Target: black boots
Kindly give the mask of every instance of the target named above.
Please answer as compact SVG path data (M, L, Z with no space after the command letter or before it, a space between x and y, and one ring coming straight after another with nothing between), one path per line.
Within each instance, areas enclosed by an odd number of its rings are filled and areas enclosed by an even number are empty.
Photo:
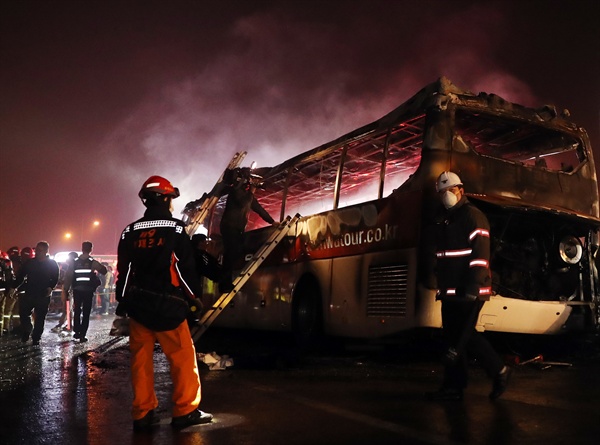
M189 426L203 424L211 422L213 418L213 414L203 412L199 408L186 415L172 418L171 426L176 429L181 429L185 428Z
M498 398L506 391L508 384L510 378L513 370L505 365L502 370L494 377L492 390L488 397L493 400Z

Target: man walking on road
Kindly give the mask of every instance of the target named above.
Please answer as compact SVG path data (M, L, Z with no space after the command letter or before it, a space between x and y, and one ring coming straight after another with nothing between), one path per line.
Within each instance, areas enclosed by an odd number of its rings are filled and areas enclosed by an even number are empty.
M491 279L489 266L490 256L490 227L486 216L467 200L461 180L454 172L441 172L436 184L436 190L443 205L436 225L434 238L436 259L435 272L437 279L438 298L442 300L442 319L443 331L449 346L444 357L445 370L442 386L438 391L427 394L431 400L463 400L463 390L467 387L468 373L468 354L477 358L493 381L493 386L489 398L495 399L501 396L507 388L510 371L484 336L474 329L484 301L489 300L491 293Z
M67 295L70 288L73 292L73 303L74 315L73 324L74 338L83 343L88 341L86 336L89 325L89 320L96 289L100 284L100 280L97 274L105 274L107 270L106 267L90 256L94 245L89 241L82 242L82 254L74 260L72 268L69 268L65 281L64 291Z
M19 270L16 280L17 287L21 285L23 291L19 300L19 314L21 326L21 342L26 343L31 335L33 345L39 344L43 331L52 291L59 281L59 269L57 263L48 257L49 245L46 241L39 241L35 249L35 257L26 262ZM31 318L32 312L35 317L34 325L32 329Z
M118 248L116 298L119 302L116 315L122 315L125 310L130 318L130 341L132 382L134 393L132 413L134 431L151 430L159 421L155 414L158 403L154 388L154 371L153 364L154 344L158 341L170 364L173 387L173 416L171 424L174 429L181 429L192 425L210 423L213 416L198 409L201 399L201 387L195 349L186 319L190 309L184 298L193 299L195 307L201 307L201 302L195 298L201 295L201 287L195 268L192 247L183 222L172 217L171 200L179 196L179 190L163 177L151 176L142 186L139 195L147 209L142 218L127 226L122 233Z

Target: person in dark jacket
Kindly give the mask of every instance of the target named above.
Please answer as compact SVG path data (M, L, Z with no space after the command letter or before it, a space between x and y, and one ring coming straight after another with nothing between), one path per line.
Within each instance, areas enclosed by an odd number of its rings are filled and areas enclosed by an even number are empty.
M243 255L243 238L249 214L251 210L258 214L263 220L270 224L275 224L274 220L260 204L254 194L256 190L258 178L253 178L249 168L241 168L232 184L225 188L221 196L227 194L226 206L220 224L220 230L223 242L222 277L219 283L219 291L223 293L233 290L232 275L235 259Z
M58 283L59 275L59 268L57 263L48 257L49 245L46 241L39 241L35 249L35 257L22 265L18 272L16 279L17 286L21 286L22 293L19 299L19 315L21 326L21 341L24 343L28 341L31 334L32 345L38 345L44 329L45 320L48 310L52 291ZM33 312L35 319L32 330L31 316Z
M154 388L154 372L153 365L154 343L158 341L170 364L173 387L172 427L178 429L193 425L211 422L213 416L198 409L201 399L201 387L195 349L186 319L188 311L181 312L182 305L188 306L180 297L185 297L194 301L194 306L201 307L201 302L195 298L202 292L197 275L192 247L183 222L172 217L171 203L173 198L179 197L179 190L163 177L151 176L142 186L139 195L147 209L142 218L127 226L122 233L118 247L116 298L119 302L116 315L122 315L124 309L130 317L130 333L131 369L134 394L132 412L134 431L151 430L159 421L155 414L158 403Z
M93 245L89 240L82 243L82 254L77 257L73 262L73 267L67 270L64 285L64 290L67 294L71 288L73 292L73 324L74 338L83 343L88 341L86 336L89 326L89 320L92 308L96 290L101 282L98 274L106 274L107 268L91 256Z
M218 261L208 250L208 245L209 241L207 236L203 234L194 234L191 239L192 246L194 251L197 273L202 280L204 277L214 282L218 282L222 275L221 266Z
M442 300L442 325L448 348L444 356L444 378L440 390L427 394L431 400L462 400L468 379L468 356L473 356L478 359L487 373L494 381L489 397L495 399L501 396L506 389L510 371L485 337L475 329L479 314L484 302L491 297L491 276L489 267L490 255L490 227L486 216L478 209L470 203L464 193L464 188L459 176L452 172L444 171L438 177L436 188L443 205L436 223L434 235L436 261L435 272L437 279L438 298Z

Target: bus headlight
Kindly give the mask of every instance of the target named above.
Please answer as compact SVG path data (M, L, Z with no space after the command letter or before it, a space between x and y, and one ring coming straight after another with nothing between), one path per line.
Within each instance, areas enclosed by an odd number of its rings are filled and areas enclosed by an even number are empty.
M581 259L583 251L583 248L579 239L573 236L565 236L559 244L559 253L561 258L565 263L570 264L577 264Z

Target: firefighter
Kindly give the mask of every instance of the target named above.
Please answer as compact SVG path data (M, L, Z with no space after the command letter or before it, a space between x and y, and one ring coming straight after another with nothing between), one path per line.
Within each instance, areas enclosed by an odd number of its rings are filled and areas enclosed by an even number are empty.
M89 326L89 319L92 308L95 291L101 282L98 274L106 274L106 267L90 256L94 245L89 241L82 242L82 254L75 259L72 266L67 271L63 290L63 294L67 294L72 288L73 296L73 337L83 343L88 341L86 336Z
M4 302L3 319L4 317L3 328L5 332L18 333L20 326L18 297L19 293L22 289L17 289L15 284L13 289L10 290L9 297ZM23 263L32 256L31 248L24 248L22 256L19 246L13 246L7 251L11 264L13 272L15 276ZM25 249L29 249L29 258L25 254Z
M14 296L15 277L13 271L12 264L8 252L0 252L0 337L6 330L8 333L8 326L10 325L11 315L14 304L15 297Z
M156 313L150 311L158 297L172 305L176 305L176 295L185 294L198 307L202 306L196 295L200 296L201 288L196 272L191 244L182 221L172 217L172 199L179 197L179 190L163 177L151 176L143 185L138 195L147 209L142 218L127 226L122 233L118 247L116 297L119 302L116 315L122 315L125 309L130 318L130 341L132 381L134 396L132 411L134 431L151 430L160 420L154 415L158 404L154 388L153 371L154 343L158 341L170 364L173 383L173 409L171 426L177 430L192 425L212 422L213 416L198 409L201 399L201 386L195 350L185 314L173 324L171 319L167 324L167 311Z
M18 246L13 246L7 250L7 254L10 260L12 265L13 271L16 274L18 271L18 265L20 265L20 250Z
M31 335L33 345L38 345L44 329L45 319L49 307L51 292L58 283L59 273L58 263L48 257L49 245L46 241L39 241L36 246L34 257L21 266L16 278L16 284L21 287L23 291L19 297L19 311L21 330L21 342L26 343ZM32 331L31 316L33 312L35 320Z
M437 281L438 299L442 300L442 325L448 348L443 358L444 364L444 376L441 388L437 391L427 394L431 400L462 400L464 390L467 386L468 374L468 356L473 356L479 360L487 373L494 381L489 397L495 399L501 396L507 388L510 371L485 337L474 328L484 301L489 300L491 293L491 277L489 265L490 255L490 227L487 218L481 211L471 204L465 195L463 185L458 175L452 172L446 171L440 174L436 183L436 190L441 201L440 212L435 222L434 236L436 261L435 274Z
M260 204L254 194L261 178L252 174L249 168L236 169L232 184L224 189L222 195L228 194L224 212L220 224L220 231L223 241L222 275L219 285L219 290L222 294L233 290L232 275L235 259L243 254L243 237L250 210L254 211L265 221L270 224L277 224L274 220Z
M196 266L198 275L202 278L205 277L212 281L218 281L222 275L221 266L216 258L212 254L208 252L208 246L209 240L205 234L194 234L191 239L192 247L193 247Z

